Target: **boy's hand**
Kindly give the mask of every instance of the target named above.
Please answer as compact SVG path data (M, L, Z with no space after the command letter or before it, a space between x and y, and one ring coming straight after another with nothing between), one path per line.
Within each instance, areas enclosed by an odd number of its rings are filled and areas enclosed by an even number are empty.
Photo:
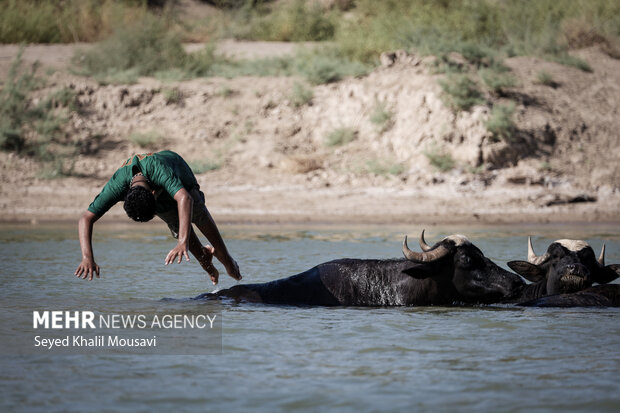
M178 259L177 263L181 263L183 256L186 258L186 261L190 261L187 244L178 243L176 247L171 250L168 254L165 260L165 265L172 263L174 263L175 259Z
M94 259L90 258L84 258L76 270L74 274L79 278L92 280L94 274L98 278L100 278L100 267L95 263Z

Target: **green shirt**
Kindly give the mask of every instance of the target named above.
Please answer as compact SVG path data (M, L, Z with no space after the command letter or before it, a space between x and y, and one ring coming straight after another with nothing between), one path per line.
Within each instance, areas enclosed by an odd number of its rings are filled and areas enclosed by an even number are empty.
M130 181L136 173L141 172L149 180L152 190L163 190L157 199L157 213L165 212L177 207L177 203L173 198L177 191L184 187L188 191L200 188L189 165L177 154L171 151L161 151L161 152L141 154L128 159L114 174L88 208L89 211L100 217L119 201L123 201L129 189Z

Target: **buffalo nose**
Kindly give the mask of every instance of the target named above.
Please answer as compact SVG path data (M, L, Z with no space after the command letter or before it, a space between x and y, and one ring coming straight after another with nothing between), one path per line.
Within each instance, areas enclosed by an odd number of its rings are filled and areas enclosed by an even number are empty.
M588 278L589 274L589 272L587 268L583 265L578 263L571 263L573 264L568 264L565 266L565 270L563 271L565 274L569 274L586 278Z

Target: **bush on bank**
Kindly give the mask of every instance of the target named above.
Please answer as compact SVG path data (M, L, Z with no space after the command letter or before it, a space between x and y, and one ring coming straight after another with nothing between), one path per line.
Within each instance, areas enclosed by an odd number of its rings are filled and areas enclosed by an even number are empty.
M303 77L313 84L320 84L338 81L346 76L358 76L368 72L369 66L342 57L332 48L324 48L320 51L313 49L301 49L292 57L281 57L246 60L233 60L217 55L214 46L210 44L199 52L187 53L184 49L179 35L167 29L164 21L153 16L146 15L131 26L119 27L107 38L88 50L78 52L74 57L75 71L80 74L94 77L101 83L132 83L140 76L155 76L164 79L183 79L207 76L233 77L238 76L283 76L298 75Z
M522 1L466 0L427 1L423 0L369 0L322 2L307 0L268 1L264 0L222 0L204 1L216 7L206 17L198 18L181 14L174 0L65 0L61 2L30 0L0 0L0 43L28 43L89 42L103 39L119 27L132 26L147 16L161 20L166 29L181 35L181 40L211 41L224 35L251 40L309 41L329 41L335 44L340 54L349 59L368 63L376 61L380 53L387 50L414 48L422 53L439 55L453 50L467 55L467 47L474 53L487 49L509 55L565 56L567 50L604 42L610 51L620 35L620 3L607 0L526 0ZM580 65L571 59L560 58L563 63Z
M129 25L148 14L159 15L163 19L170 19L170 13L162 8L154 8L154 6L165 4L165 0L154 1L136 0L75 0L51 1L29 0L0 0L0 43L56 43L89 42L100 40L110 34L116 27Z
M44 178L53 178L72 173L71 166L67 169L64 160L76 153L79 144L64 133L64 128L71 112L77 110L75 92L69 88L57 89L35 103L30 96L33 92L45 86L45 80L37 75L37 64L24 68L21 49L11 67L0 94L0 150L26 155L45 163Z

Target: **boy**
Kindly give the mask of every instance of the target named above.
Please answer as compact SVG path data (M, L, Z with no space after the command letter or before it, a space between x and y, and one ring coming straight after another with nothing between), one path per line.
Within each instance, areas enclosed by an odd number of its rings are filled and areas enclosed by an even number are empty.
M189 262L188 248L209 275L214 285L218 282L219 273L211 263L214 255L224 266L231 277L237 280L242 279L237 263L229 254L217 227L205 205L204 196L191 169L179 155L171 151L160 152L137 155L127 160L114 174L80 219L78 225L79 239L82 252L82 261L74 273L79 278L92 280L95 274L99 278L100 268L95 262L92 247L92 238L93 224L115 204L123 199L125 212L132 219L139 222L149 221L156 215L166 222L174 238L178 238L178 243L168 254L165 259L165 264L180 263L183 257ZM202 246L192 227L193 222L214 246Z

